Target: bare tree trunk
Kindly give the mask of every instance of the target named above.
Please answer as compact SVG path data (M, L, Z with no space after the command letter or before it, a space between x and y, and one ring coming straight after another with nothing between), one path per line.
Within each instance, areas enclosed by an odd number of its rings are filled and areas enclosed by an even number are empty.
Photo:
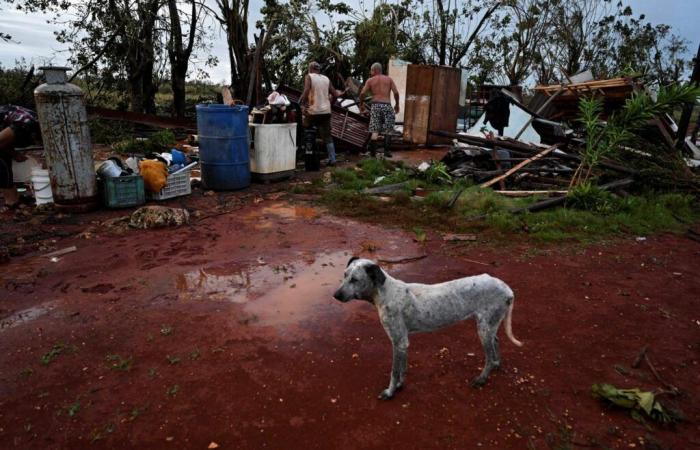
M231 66L231 82L234 92L234 96L240 98L247 93L249 71L248 56L249 51L248 36L248 20L249 0L216 0L221 14L216 16L217 20L221 23L226 33L229 55Z
M439 43L438 53L439 61L439 65L445 65L446 60L447 40L447 25L448 17L445 15L450 13L449 12L445 13L443 2L442 0L436 0L436 5L437 5L440 28Z
M142 112L155 113L155 86L153 82L153 72L155 59L154 46L155 23L157 18L157 14L160 4L158 0L150 0L137 5L137 17L129 17L132 26L138 29L138 35L134 37L127 34L124 38L128 43L128 55L127 59L128 69L128 78L130 101L130 110L134 112Z
M196 37L198 17L195 0L190 0L191 8L191 12L189 32L187 46L184 45L180 15L177 6L177 0L168 0L168 4L170 20L170 36L168 42L168 53L171 69L171 87L173 94L173 112L177 118L183 118L185 115L186 99L186 78L189 65L189 61L194 45Z

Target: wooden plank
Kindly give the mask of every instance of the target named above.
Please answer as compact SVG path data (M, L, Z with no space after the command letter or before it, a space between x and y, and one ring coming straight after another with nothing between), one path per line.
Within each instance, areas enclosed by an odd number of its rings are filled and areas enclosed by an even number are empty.
M429 126L430 108L430 104L434 72L433 67L429 66L411 64L407 66L406 94L404 118L404 141L415 144L427 144Z
M459 98L461 78L461 70L450 67L439 66L434 68L434 73L431 93L429 124L429 130L442 130L452 132L456 130L459 113ZM452 140L428 134L427 143L432 144L450 144Z
M488 187L506 178L528 164L539 159L544 156L556 149L560 144L555 144L540 152L536 155L518 164L514 167L503 174L479 186L483 188Z

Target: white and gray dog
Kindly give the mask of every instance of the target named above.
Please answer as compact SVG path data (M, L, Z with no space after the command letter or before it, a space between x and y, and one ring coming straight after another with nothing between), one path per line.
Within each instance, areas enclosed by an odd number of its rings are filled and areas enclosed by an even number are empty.
M381 322L392 343L393 361L389 387L380 393L379 399L390 399L403 385L407 369L407 350L409 343L409 333L435 330L473 316L476 320L478 333L486 356L486 361L482 373L471 381L472 386L483 386L491 371L501 365L497 334L501 322L505 319L505 333L516 346L523 346L513 335L511 321L514 296L512 290L503 281L486 274L464 278L433 285L407 283L391 277L372 261L352 256L347 265L342 283L333 296L344 303L354 299L366 300L375 305Z

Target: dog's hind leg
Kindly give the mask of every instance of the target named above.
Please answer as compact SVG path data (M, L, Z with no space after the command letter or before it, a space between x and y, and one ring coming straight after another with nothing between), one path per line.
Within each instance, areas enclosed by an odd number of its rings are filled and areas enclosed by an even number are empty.
M500 367L500 354L498 342L497 332L502 316L500 318L496 315L489 318L481 317L477 317L477 327L478 335L481 341L485 356L485 363L482 372L470 382L473 387L478 387L484 385L491 371Z

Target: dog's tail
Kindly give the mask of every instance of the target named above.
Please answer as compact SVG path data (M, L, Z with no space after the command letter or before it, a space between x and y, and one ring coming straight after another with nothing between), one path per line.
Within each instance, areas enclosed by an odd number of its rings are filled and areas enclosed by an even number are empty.
M512 331L512 315L514 304L514 302L511 298L511 302L505 319L505 332L508 338L517 346L522 347L523 343L515 338Z

